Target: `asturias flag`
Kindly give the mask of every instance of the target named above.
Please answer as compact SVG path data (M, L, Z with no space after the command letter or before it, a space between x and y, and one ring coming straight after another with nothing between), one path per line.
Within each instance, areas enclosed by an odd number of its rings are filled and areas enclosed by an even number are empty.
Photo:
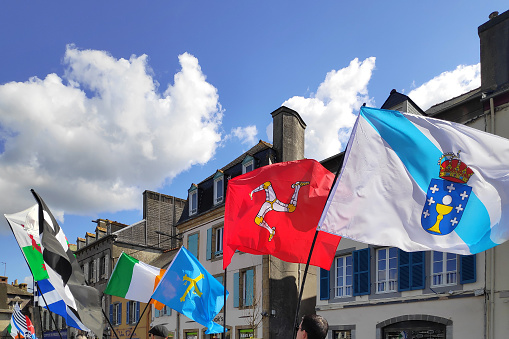
M121 297L127 299L146 303L150 300L153 293L161 278L164 274L165 270L147 264L123 252L122 253L116 264L104 293ZM165 306L155 302L156 309L161 309Z
M228 266L235 251L238 250L253 254L270 254L284 261L306 264L318 223L334 178L334 175L315 160L306 159L265 166L237 177L229 181L226 198L223 244L223 268ZM310 264L329 270L341 237L323 232L318 233Z
M181 247L179 251L165 273L153 294L152 298L162 303L193 320L208 328L205 334L219 333L223 333L224 327L212 321L224 306L224 295L225 291L224 286L205 269L194 255L189 252L185 247ZM227 290L225 295L229 296Z
M434 250L468 255L486 250L507 240L509 236L509 140L459 124L426 117L372 108L362 107L348 144L341 174L334 187L320 222L320 229L358 241L375 245L394 246L406 251Z

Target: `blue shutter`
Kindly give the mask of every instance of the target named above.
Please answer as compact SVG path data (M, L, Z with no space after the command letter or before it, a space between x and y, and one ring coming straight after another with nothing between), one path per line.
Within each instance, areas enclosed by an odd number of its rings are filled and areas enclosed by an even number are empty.
M139 321L140 313L140 302L136 302L136 314L135 321L137 322Z
M254 291L254 271L255 270L251 269L245 272L246 278L246 299L245 304L242 305L244 306L251 306L253 305Z
M121 320L122 312L122 303L118 303L118 310L117 319L117 323L119 326L122 322L121 323L122 318Z
M425 271L424 273L425 265L425 256L424 252L413 252L409 253L399 249L398 254L398 291L404 291L415 290L424 288L425 280Z
M330 298L330 271L320 268L320 300L329 300Z
M131 303L133 302L128 301L126 304L126 324L129 324L130 322L130 315Z
M155 316L156 318L160 317L160 311L156 308L154 307L155 312Z
M404 251L400 249L398 251L398 291L407 291L411 289L411 272L410 253Z
M113 304L110 304L110 311L109 315L110 313L109 320L110 318L110 323L114 324L112 323L114 322L113 319Z
M188 249L197 259L198 257L198 233L196 234L190 235L188 238Z
M233 307L239 307L239 274L240 273L236 272L233 277L234 286L233 297Z
M213 229L212 228L208 228L210 229L207 229L207 237L206 256L206 260L211 260L212 256L212 233Z
M365 295L370 294L370 251L369 247L364 249L358 250L353 252L353 294L354 296L361 295Z
M413 252L410 254L411 262L411 290L424 289L425 287L425 254L424 250L419 252Z
M476 255L474 254L472 255L461 255L460 258L460 282L461 284L472 283L476 282Z

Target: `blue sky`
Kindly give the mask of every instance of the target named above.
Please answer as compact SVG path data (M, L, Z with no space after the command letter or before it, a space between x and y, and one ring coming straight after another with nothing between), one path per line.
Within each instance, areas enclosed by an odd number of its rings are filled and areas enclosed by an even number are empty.
M359 107L364 103L380 108L393 88L408 95L423 109L480 86L478 26L487 21L490 12L508 10L506 1L317 1L199 1L90 1L86 3L59 1L46 2L0 1L0 209L1 214L18 212L34 204L30 189L35 189L51 208L71 242L96 228L91 220L106 218L128 224L141 220L142 192L148 189L184 198L192 182L199 182L251 147L260 139L271 142L271 112L283 104L298 111L306 123L306 157L321 160L343 150ZM0 220L0 273L23 282L30 273L5 220Z

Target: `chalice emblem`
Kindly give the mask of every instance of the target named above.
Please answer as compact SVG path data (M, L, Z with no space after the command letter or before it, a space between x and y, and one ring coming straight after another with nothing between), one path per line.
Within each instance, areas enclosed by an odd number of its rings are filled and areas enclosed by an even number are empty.
M445 235L450 233L458 226L470 196L472 188L466 184L470 178L474 173L466 164L459 159L459 151L458 154L450 153L443 154L439 160L440 170L439 175L440 179L436 178L431 179L427 192L425 204L421 216L421 225L428 233L436 235Z

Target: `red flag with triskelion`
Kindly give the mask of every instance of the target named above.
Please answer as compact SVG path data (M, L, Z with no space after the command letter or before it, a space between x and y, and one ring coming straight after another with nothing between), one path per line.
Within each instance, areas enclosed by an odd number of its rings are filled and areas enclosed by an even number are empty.
M236 250L257 255L270 254L284 261L298 263L307 263L309 254L318 223L334 179L334 175L315 160L306 159L265 166L232 179L228 183L226 198L223 244L223 269L228 266ZM339 236L319 231L311 259L310 264L329 270L331 266L340 240Z

